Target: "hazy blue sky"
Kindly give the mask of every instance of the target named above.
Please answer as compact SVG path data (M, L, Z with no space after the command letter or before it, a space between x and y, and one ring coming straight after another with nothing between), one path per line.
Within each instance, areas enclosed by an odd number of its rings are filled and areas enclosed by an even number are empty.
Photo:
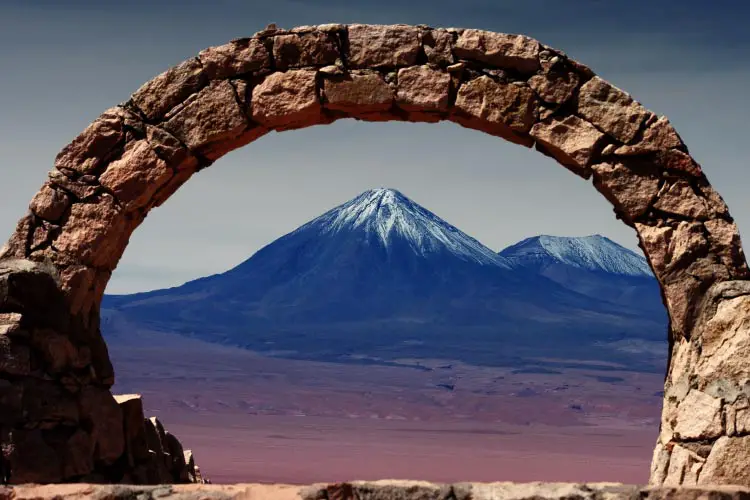
M750 234L750 211L746 116L750 114L750 38L747 34L748 3L736 0L537 0L533 2L493 0L363 0L291 1L287 0L123 1L0 0L0 234L8 235L50 169L56 153L105 109L124 100L147 79L207 47L252 34L273 21L282 27L333 22L400 23L479 28L502 32L525 33L569 53L658 113L668 115L698 161L729 204L743 234ZM609 204L587 183L540 154L452 124L360 123L342 120L333 125L270 135L221 159L211 168L197 175L164 206L152 212L134 236L107 291L121 293L171 286L234 266L256 250L312 218L372 187L394 187L495 250L537 233L574 236L601 233L629 247L636 248L635 232L615 220Z

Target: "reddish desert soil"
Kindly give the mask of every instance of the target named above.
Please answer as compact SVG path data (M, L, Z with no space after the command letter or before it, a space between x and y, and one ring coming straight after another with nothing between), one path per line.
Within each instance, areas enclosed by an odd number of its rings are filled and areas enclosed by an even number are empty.
M420 360L421 365L434 367L432 371L395 367L349 365L279 359L166 334L133 332L126 338L110 339L109 346L117 374L116 393L143 393L147 414L156 416L194 452L203 472L215 482L272 482L301 483L362 479L402 478L438 481L614 481L630 483L646 483L651 454L658 430L663 375L613 371L567 370L562 374L514 374L510 369L468 366L444 360ZM617 382L597 380L595 376L618 377ZM437 384L454 385L453 391Z

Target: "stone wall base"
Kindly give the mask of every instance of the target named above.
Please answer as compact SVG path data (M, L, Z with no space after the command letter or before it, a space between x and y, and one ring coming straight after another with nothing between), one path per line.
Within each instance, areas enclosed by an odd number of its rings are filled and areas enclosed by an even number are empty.
M211 485L207 484L148 486L75 484L43 485L28 485L0 488L0 500L72 500L76 499L139 500L231 500L429 500L624 500L647 499L651 500L750 499L750 489L737 486L667 487L652 487L606 483L575 484L571 483L510 483L506 482L437 484L428 482L383 480L385 481L305 485L263 484Z

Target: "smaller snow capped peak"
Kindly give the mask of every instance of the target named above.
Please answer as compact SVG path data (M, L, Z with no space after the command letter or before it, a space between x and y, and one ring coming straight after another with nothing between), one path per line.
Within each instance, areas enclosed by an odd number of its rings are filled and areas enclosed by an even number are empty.
M476 262L486 265L497 265L507 268L505 260L490 249L411 200L394 188L377 188L365 191L349 201L333 209L298 229L303 230L315 226L323 233L332 234L348 231L362 231L368 234L374 234L386 249L390 248L393 238L399 238L405 242L417 253L424 256L446 251L462 259Z
M635 276L653 276L645 257L636 253L599 234L589 236L579 237L568 237L544 235L528 238L501 251L500 255L506 258L516 266L539 266L555 262L593 271L602 271L615 274Z
M376 188L365 191L358 196L352 201L358 200L377 201L381 203L391 204L404 203L408 204L412 202L398 190L391 188Z

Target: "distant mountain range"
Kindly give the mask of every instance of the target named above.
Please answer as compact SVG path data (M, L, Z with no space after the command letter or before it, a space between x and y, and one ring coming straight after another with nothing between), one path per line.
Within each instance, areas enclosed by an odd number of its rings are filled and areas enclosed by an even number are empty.
M657 286L645 258L600 235L579 238L544 236L529 238L496 253L394 189L376 189L365 192L269 244L237 266L223 273L197 279L178 287L128 295L106 295L103 302L103 329L105 336L123 337L133 328L174 332L208 341L240 346L278 356L339 362L404 363L406 359L454 359L473 364L537 367L621 364L632 370L663 371L666 352L666 315Z

